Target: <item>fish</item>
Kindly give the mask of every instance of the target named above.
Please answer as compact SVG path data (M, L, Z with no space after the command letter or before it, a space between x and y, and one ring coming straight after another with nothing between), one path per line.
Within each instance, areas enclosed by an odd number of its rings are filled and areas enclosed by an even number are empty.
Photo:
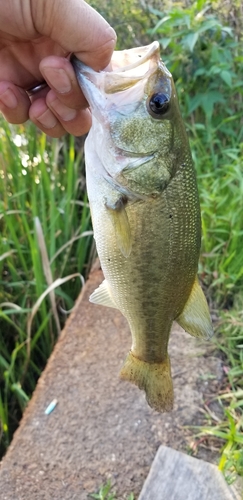
M97 250L105 280L89 297L92 303L118 309L127 319L131 331L132 345L120 373L120 377L135 384L144 391L149 406L158 412L170 412L173 408L173 389L168 344L173 321L177 322L187 333L199 338L210 339L213 331L208 305L197 276L201 239L201 221L199 199L196 178L189 143L172 76L161 59L159 43L155 41L150 45L114 52L109 67L98 73L73 56L72 63L80 86L89 104L92 116L92 125L85 143L85 156L87 189Z

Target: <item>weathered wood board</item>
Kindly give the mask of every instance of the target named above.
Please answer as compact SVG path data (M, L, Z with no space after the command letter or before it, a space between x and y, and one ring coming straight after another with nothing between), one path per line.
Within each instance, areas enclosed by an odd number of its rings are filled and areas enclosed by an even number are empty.
M234 486L229 487L226 482L222 474L215 465L209 463L192 457L185 454L164 446L160 446L153 463L138 500L242 500L242 495L235 490Z

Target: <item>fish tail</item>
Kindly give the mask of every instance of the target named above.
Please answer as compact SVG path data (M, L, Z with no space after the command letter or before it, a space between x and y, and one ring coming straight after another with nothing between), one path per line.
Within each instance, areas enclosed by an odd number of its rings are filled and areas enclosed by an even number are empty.
M130 381L136 385L141 389L145 391L148 404L154 409L160 412L170 412L173 408L173 385L171 375L169 355L166 360L160 363L149 363L136 358L130 351L120 372L120 377L124 380Z

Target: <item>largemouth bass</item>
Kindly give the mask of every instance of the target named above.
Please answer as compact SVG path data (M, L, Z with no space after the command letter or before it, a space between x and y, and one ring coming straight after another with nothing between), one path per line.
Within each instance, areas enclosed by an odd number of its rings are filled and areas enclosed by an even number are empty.
M73 63L79 83L91 109L92 115L92 126L85 144L87 187L97 249L105 279L98 289L90 297L91 302L119 309L128 321L132 336L132 346L120 374L121 378L132 382L145 391L148 404L158 411L170 411L173 406L173 386L171 378L170 362L167 350L172 323L175 319L190 335L209 339L213 333L207 302L197 279L197 274L200 245L200 208L196 180L188 140L179 107L172 76L160 59L158 41L148 46L114 53L109 71L96 72L74 58Z

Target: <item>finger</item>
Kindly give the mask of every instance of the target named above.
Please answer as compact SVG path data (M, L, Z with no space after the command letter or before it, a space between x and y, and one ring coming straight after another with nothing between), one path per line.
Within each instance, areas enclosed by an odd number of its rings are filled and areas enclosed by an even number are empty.
M23 123L28 120L28 116L30 104L30 100L27 95L25 91L19 87L15 86L12 82L2 81L0 83L0 110L4 116L6 120L10 123L17 124Z
M91 126L91 114L89 109L83 109L79 110L68 107L59 100L59 96L56 95L54 91L51 90L47 95L46 102L49 108L53 113L66 131L71 134L77 136L83 135L88 132Z
M40 69L43 76L50 88L52 88L58 96L59 100L68 107L76 109L84 109L88 105L86 100L83 94L77 81L75 73L73 68L71 64L67 59L59 57L54 56L50 56L43 59L40 64Z
M83 0L73 0L70 2L63 0L58 0L58 8L54 9L52 2L42 1L37 2L32 0L32 15L35 26L38 32L51 38L60 44L63 48L69 52L75 52L78 58L96 70L100 70L106 67L109 62L116 43L116 35L114 31L104 18Z
M46 98L39 98L34 101L31 105L29 111L29 117L32 122L39 128L48 135L52 137L58 138L67 133L61 124L53 113L49 108L46 103Z

